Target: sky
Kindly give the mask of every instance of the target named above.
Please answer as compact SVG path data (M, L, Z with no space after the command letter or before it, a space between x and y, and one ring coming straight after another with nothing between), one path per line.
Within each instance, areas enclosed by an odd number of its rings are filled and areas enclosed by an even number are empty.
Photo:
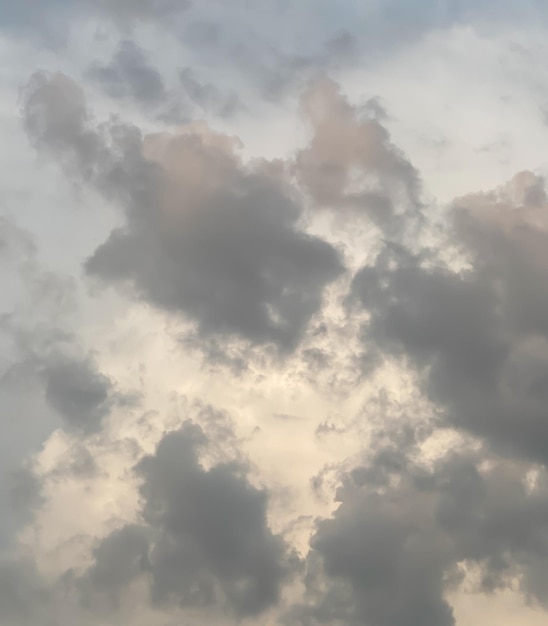
M548 616L548 120L548 8L539 0L254 0L25 0L0 0L0 497L0 626L484 626L541 626Z

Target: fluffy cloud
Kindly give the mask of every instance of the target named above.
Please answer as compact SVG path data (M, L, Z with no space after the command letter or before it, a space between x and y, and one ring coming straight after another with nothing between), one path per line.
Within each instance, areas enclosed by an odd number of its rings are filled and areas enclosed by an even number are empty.
M90 361L61 358L48 363L41 371L41 375L45 383L45 392L46 398L53 408L59 412L69 427L86 432L98 429L103 418L107 415L116 398L112 383L109 378L97 372Z
M433 251L417 255L403 248L389 245L379 255L375 264L362 269L353 280L353 295L372 313L365 340L379 343L386 352L409 357L424 374L426 388L432 399L446 407L445 419L453 426L478 434L499 448L543 462L547 459L543 391L546 379L546 300L541 278L544 265L545 219L544 181L526 172L517 175L507 186L495 192L462 198L455 202L453 240L470 259L461 271L446 266Z
M281 536L271 533L266 518L267 493L251 485L246 476L246 467L236 462L220 463L206 470L199 462L199 448L207 444L207 437L197 425L187 421L180 430L166 435L159 444L154 455L145 457L139 464L137 470L144 480L141 488L143 526L130 525L115 531L104 539L94 554L95 562L82 580L85 599L94 593L108 594L113 598L136 577L145 573L149 576L151 599L156 604L175 603L185 607L218 607L240 618L257 615L278 602L282 583L298 566L298 559L292 555Z
M342 94L336 83L328 78L323 78L311 84L301 99L302 112L312 128L312 138L309 144L298 154L295 167L297 176L317 206L339 211L349 209L361 211L384 229L393 230L402 218L400 214L418 208L419 185L417 173L405 157L391 142L388 132L378 120L352 106Z
M467 567L479 570L478 590L489 593L516 580L526 594L546 604L544 556L547 550L548 512L546 497L546 475L542 471L533 489L527 489L525 466L489 459L475 453L451 454L430 468L417 465L400 450L378 450L367 465L355 469L344 480L338 498L342 502L332 518L320 521L311 542L311 551L308 558L310 604L294 609L289 618L305 624L334 623L397 625L455 624L453 612L445 597L446 592L459 583Z
M77 164L79 175L95 184L106 195L114 193L126 200L127 223L98 248L85 265L88 272L114 284L129 283L139 296L167 311L182 313L197 323L201 334L236 334L255 343L273 343L286 351L294 348L313 314L320 308L323 288L341 274L343 267L337 251L327 243L300 230L298 223L303 213L295 193L284 181L278 163L243 164L235 152L236 139L211 132L207 127L195 126L177 135L152 135L142 138L134 129L112 125L106 131L107 136L89 125L82 94L75 84L61 74L50 78L38 74L28 88L25 110L27 128L37 144L53 150L64 163Z
M30 182L10 181L9 208L0 217L0 392L2 439L0 495L0 626L76 624L286 624L290 626L462 626L458 599L489 598L495 605L504 593L543 612L547 606L548 507L546 402L548 374L547 199L544 175L526 170L492 191L471 192L443 207L428 195L429 171L408 138L430 130L405 127L381 96L390 89L410 102L428 88L399 79L393 87L388 67L402 50L412 50L422 36L463 23L485 32L490 3L462 3L453 10L434 2L411 8L399 2L284 5L270 2L232 4L147 1L137 2L52 2L46 15L36 3L26 7L54 33L67 32L68 60L50 49L43 65L64 70L35 72L20 94L22 127L5 134L26 132L32 153L15 152ZM379 93L358 94L355 60L366 65ZM75 226L65 251L50 235L64 220ZM281 145L279 159L254 156L239 137L251 138L255 151ZM32 24L16 6L8 15L14 33ZM25 31L35 51L44 47L31 27ZM517 5L505 2L495 31ZM66 188L65 207L56 206L58 186ZM100 49L96 56L85 49L90 36ZM34 190L40 212L25 205ZM433 80L435 96L454 106ZM425 49L430 53L443 37L438 33ZM0 134L11 127L0 110ZM490 620L478 609L474 624Z

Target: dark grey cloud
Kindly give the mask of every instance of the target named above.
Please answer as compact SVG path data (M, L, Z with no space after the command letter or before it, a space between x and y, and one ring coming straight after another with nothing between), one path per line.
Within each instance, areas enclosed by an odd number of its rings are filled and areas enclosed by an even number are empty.
M150 107L163 102L166 96L166 91L161 74L149 62L144 51L133 42L127 40L122 42L108 65L94 64L87 73L110 96L114 98L124 98L133 100L145 107Z
M382 497L365 497L352 503L348 502L340 507L334 519L321 522L312 543L312 549L320 555L326 576L335 582L322 599L318 594L317 604L309 612L320 623L377 624L381 626L448 626L454 623L451 609L443 598L443 576L446 558L441 540L434 532L435 528L421 528L423 521L405 497L395 502Z
M56 425L53 418L60 419L65 429L72 433L89 434L99 431L103 422L115 406L134 404L137 400L136 396L120 393L111 379L99 371L92 357L76 355L69 342L61 342L52 336L50 346L46 349L38 344L11 356L4 371L0 373L0 394L5 394L5 409L10 410L10 395L16 402L18 396L26 394L29 400L27 407L29 422L42 418L44 423L38 430L41 436Z
M272 343L287 351L295 347L312 315L319 309L324 287L344 271L337 251L325 241L301 232L298 225L303 213L295 191L284 180L282 168L276 163L243 164L235 153L235 140L198 126L177 135L152 135L143 140L135 130L111 125L108 139L90 125L80 90L67 77L37 75L27 90L24 112L27 130L38 147L47 147L64 162L79 166L80 174L104 192L125 200L127 224L113 232L85 264L87 272L109 283L132 286L138 296L167 311L184 314L197 323L201 335L234 334L258 344Z
M84 606L93 609L102 596L106 598L110 609L117 608L120 594L128 584L148 568L149 535L146 528L138 525L129 525L121 528L108 535L93 551L93 564L77 584L82 595L82 602Z
M9 477L9 500L12 506L13 511L19 522L27 521L30 515L43 500L43 496L42 489L43 485L40 479L30 466L22 465L12 472Z
M162 224L162 216L151 214L149 223L135 220L128 230L115 232L95 253L86 265L88 272L114 282L130 279L144 298L169 311L182 311L197 321L202 334L235 333L256 343L272 342L285 349L292 349L298 341L309 319L319 309L323 287L341 273L342 267L336 252L327 243L299 232L295 227L300 211L298 205L266 176L259 174L248 175L234 170L220 173L226 181L222 188L205 198L195 207L187 206L183 196L178 196L181 207L173 207L174 214ZM181 159L188 158L191 169L198 159L212 178L215 174L215 160L222 155L214 154L193 137L177 140Z
M46 399L51 406L62 418L67 428L86 433L97 431L105 417L109 414L115 403L121 399L120 395L116 393L113 383L109 378L97 370L91 359L75 359L63 357L53 357L40 370L40 375L44 382Z
M484 450L473 453L463 451L450 453L429 468L412 461L414 445L401 447L395 442L388 447L379 449L366 464L345 475L338 496L340 504L333 517L318 522L307 561L308 604L292 608L286 618L291 624L375 624L381 626L452 626L455 622L452 610L446 599L447 592L458 588L464 574L462 567L475 567L479 574L477 592L488 593L512 586L517 580L522 592L533 602L545 605L548 599L546 586L545 557L548 550L548 507L546 473L542 470L534 487L529 489L526 479L530 466L489 457Z
M267 522L267 493L253 486L248 480L246 467L237 462L217 464L206 470L199 462L199 449L208 443L204 433L196 424L188 422L180 430L165 435L154 454L145 458L138 464L138 472L144 481L141 488L143 526L126 526L108 536L95 551L95 562L82 581L87 593L117 594L133 579L145 572L149 576L152 601L159 606L175 602L184 607L216 608L240 618L258 615L278 602L282 585L299 562L289 551L282 538L271 531Z
M371 312L371 322L364 332L365 341L376 343L386 353L409 357L423 373L426 388L431 398L444 408L447 423L481 436L510 453L527 456L545 463L548 458L548 425L545 414L548 350L547 325L548 295L543 278L547 267L544 181L529 173L521 173L503 189L461 199L455 205L453 239L468 256L469 266L459 272L443 265L434 249L415 255L396 245L387 245L373 266L363 268L355 277L352 294Z
M166 436L158 448L156 455L143 460L139 468L145 479L141 492L145 502L143 514L148 523L160 530L160 536L151 553L150 558L153 575L153 595L159 602L173 595L183 604L208 604L214 601L220 591L229 609L240 617L256 615L277 602L282 584L292 565L281 537L274 535L268 527L266 519L267 493L251 486L245 475L245 468L234 464L220 464L206 471L199 466L196 456L196 446L200 444L202 433L188 424L181 432Z

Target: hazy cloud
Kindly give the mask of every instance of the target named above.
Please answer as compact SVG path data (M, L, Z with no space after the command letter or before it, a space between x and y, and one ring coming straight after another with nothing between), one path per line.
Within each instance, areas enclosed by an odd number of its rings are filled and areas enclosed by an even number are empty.
M241 110L243 106L236 93L224 94L213 84L200 79L190 67L185 67L179 71L179 78L184 94L192 104L196 106L202 111L211 111L216 114L223 116L229 116Z
M91 78L97 82L108 95L114 98L128 98L134 100L139 104L146 107L154 106L162 102L166 95L163 80L159 72L149 63L143 50L131 41L123 41L109 64L105 65L95 64L89 71Z
M123 27L130 25L143 20L161 21L167 18L171 18L186 10L191 3L184 0L93 0L89 2L81 0L54 0L46 5L39 0L27 0L22 3L12 3L7 0L1 0L0 8L6 17L2 27L7 31L30 30L40 43L42 37L48 41L63 41L73 24L92 17L106 17Z
M30 626L38 620L42 621L47 624L52 624L51 612L47 607L52 598L51 590L36 570L33 563L22 559L3 559L0 563L0 621L9 626Z

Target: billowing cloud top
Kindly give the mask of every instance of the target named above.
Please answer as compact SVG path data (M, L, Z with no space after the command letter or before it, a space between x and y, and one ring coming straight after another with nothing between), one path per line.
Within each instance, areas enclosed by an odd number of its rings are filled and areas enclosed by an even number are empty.
M0 418L0 626L58 626L283 624L290 626L471 626L487 623L514 626L545 624L548 607L548 206L544 152L548 90L543 68L546 9L538 3L430 2L256 2L76 1L6 5L0 41L11 64L0 91L4 198L0 214Z

